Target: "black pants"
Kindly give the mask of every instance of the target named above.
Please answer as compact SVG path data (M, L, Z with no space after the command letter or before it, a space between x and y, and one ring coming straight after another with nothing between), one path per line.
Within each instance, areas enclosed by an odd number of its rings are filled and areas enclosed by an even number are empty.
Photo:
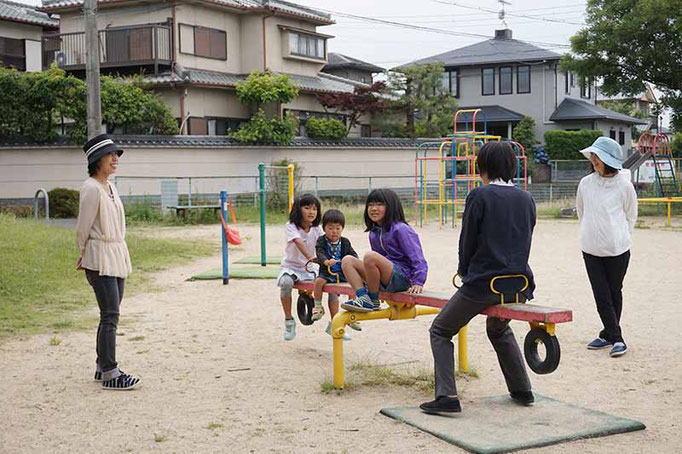
M488 307L499 304L499 300L478 301L465 296L461 291L457 291L434 320L430 330L430 337L435 369L435 397L457 395L454 371L454 349L452 341L452 337L474 317ZM488 316L486 324L488 337L496 352L509 392L530 391L531 385L525 367L524 361L512 330L509 326L509 320L503 320Z
M595 300L598 312L604 328L599 334L600 338L612 342L624 342L621 331L620 322L622 310L622 285L628 267L630 256L630 250L620 255L612 257L598 257L583 252L583 257Z
M102 371L104 380L114 378L119 374L116 359L116 334L119 317L119 310L124 291L124 279L100 274L96 271L86 270L86 278L93 289L100 309L100 321L98 326L96 347L97 357L97 364Z

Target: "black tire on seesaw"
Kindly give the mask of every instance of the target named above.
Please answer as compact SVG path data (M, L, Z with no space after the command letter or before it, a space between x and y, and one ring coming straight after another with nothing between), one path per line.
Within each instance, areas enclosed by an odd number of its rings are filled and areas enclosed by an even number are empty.
M524 346L524 355L527 363L531 370L537 374L541 375L551 373L556 370L560 362L561 352L559 342L556 336L551 335L544 329L537 327L531 329L525 337ZM538 351L538 347L540 343L544 344L546 352L544 360L540 358Z

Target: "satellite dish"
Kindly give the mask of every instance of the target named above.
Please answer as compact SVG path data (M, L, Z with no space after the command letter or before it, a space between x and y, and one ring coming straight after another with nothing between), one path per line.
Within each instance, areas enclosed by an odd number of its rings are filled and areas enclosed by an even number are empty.
M55 59L59 68L63 68L65 66L66 60L66 56L64 52L57 52L55 56Z

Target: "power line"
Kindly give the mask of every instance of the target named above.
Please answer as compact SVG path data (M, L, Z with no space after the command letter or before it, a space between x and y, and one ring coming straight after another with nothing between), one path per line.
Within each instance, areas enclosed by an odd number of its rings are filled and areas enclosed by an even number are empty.
M506 15L514 17L521 17L541 21L559 23L563 23L575 25L586 25L583 23L571 22L563 20L550 18L546 17L527 15L522 14L510 13L505 12ZM453 6L455 6L467 9L478 10L491 13L498 14L498 11L492 9L475 6L472 6L452 1L434 0L430 0L436 3Z

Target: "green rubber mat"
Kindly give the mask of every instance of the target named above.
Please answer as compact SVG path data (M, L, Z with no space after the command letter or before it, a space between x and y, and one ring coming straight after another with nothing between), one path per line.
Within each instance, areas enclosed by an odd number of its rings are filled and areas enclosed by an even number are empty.
M236 264L261 264L261 259L260 255L255 255L251 256L247 256L240 259L234 262ZM278 265L281 263L282 257L280 256L266 256L266 264L274 264Z
M280 268L278 267L268 267L255 266L251 267L229 267L229 279L275 279L279 276ZM215 280L222 279L222 269L213 269L191 277L188 279L189 281L198 280Z
M382 414L420 429L450 443L474 453L489 454L513 451L551 445L584 438L592 438L645 429L645 425L640 422L569 404L535 394L535 405L528 407L523 407L513 402L508 395L485 398L464 404L462 413L446 416L428 415L420 411L418 407L385 408L381 410Z

